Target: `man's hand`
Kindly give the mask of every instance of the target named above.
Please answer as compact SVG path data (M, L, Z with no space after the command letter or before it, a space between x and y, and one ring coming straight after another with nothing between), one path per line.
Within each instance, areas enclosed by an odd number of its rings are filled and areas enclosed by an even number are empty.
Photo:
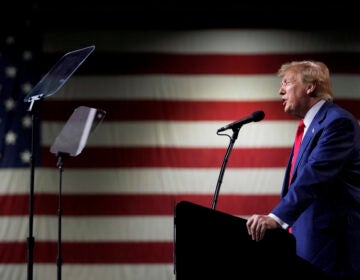
M269 229L274 229L280 227L280 226L274 219L267 215L258 215L256 214L251 216L248 220L246 224L249 235L251 235L252 239L256 241L259 241L263 239L265 235L266 230Z

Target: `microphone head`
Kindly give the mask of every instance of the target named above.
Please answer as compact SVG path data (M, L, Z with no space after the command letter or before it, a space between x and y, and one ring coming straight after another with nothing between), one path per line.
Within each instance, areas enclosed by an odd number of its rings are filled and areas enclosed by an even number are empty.
M264 111L260 110L258 111L256 111L252 113L252 117L254 122L256 122L260 121L264 118L265 114Z

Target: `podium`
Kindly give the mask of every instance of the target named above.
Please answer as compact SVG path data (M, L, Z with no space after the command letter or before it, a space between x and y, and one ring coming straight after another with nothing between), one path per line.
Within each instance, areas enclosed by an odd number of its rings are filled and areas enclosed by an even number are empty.
M263 279L259 277L282 279L288 279L290 275L319 276L320 273L296 255L296 247L295 238L285 230L279 228L267 231L263 240L259 241L253 241L247 232L245 219L205 207L186 201L181 201L175 205L174 224L174 263L176 280L194 280L219 279L223 280L232 279Z

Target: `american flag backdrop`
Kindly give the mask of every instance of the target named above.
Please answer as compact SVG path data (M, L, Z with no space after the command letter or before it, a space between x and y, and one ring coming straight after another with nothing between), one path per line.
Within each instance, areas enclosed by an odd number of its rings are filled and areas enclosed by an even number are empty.
M0 207L0 278L10 280L26 279L30 173L29 164L29 151L31 140L24 96L40 78L39 74L45 74L66 52L92 45L97 47L59 92L43 100L40 110L40 136L38 156L41 160L35 171L34 232L34 279L56 279L57 266L59 175L56 156L50 152L50 147L72 113L80 105L106 110L106 117L90 136L81 155L64 159L62 179L62 273L64 279L93 280L115 279L130 280L162 280L175 279L174 266L174 207L177 202L187 200L210 208L223 159L230 139L216 134L218 128L262 109L266 117L260 122L246 124L241 129L228 162L221 187L216 209L245 218L254 213L266 213L277 203L287 160L294 136L297 120L284 113L278 92L280 81L276 73L281 64L293 60L314 59L323 61L330 67L336 102L348 109L359 119L360 93L360 34L355 31L313 31L266 29L199 29L195 30L120 30L84 32L77 31L69 32L56 31L45 33L41 42L42 58L28 60L22 55L14 61L10 61L8 49L12 49L11 40L4 40L0 55L1 71L0 98L1 102ZM11 73L22 73L20 77L10 78Z

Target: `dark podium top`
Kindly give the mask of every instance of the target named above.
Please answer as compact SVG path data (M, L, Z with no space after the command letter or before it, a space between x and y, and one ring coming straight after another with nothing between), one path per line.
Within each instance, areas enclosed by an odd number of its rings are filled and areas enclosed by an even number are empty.
M176 280L236 279L262 279L259 277L276 277L276 279L288 279L289 275L319 276L319 272L297 257L294 237L283 229L268 230L263 240L257 242L252 240L247 232L245 219L198 205L187 201L182 201L175 206L174 229L174 260Z

